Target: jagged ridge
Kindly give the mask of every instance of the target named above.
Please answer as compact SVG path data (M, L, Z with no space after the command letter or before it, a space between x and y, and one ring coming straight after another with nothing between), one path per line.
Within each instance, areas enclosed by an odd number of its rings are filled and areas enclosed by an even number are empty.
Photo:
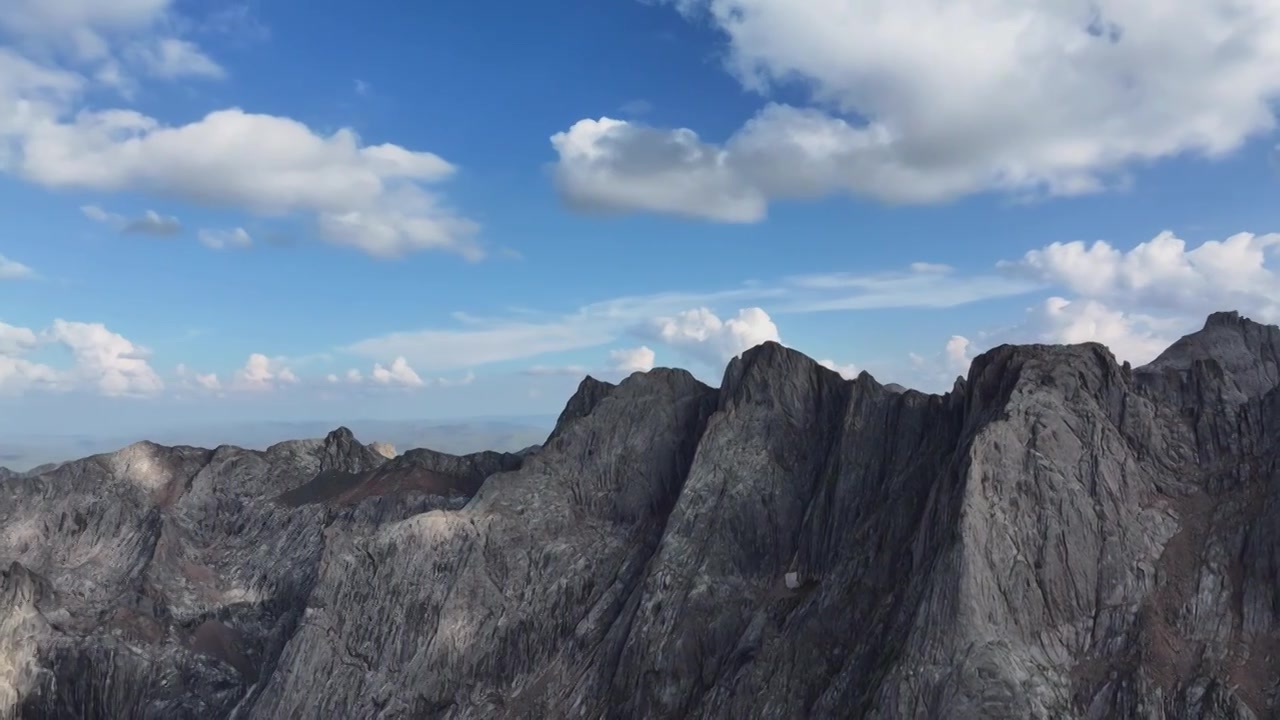
M0 556L20 560L0 584L25 629L0 628L0 640L22 648L32 670L10 682L22 712L86 716L89 699L116 716L357 717L484 717L1253 718L1272 712L1280 664L1277 625L1280 534L1280 331L1226 312L1143 368L1120 366L1103 346L1001 346L978 357L953 391L939 396L882 386L866 373L851 382L772 342L730 362L719 391L673 369L636 374L616 386L586 378L541 450L455 459L419 450L389 462L340 431L321 443L286 444L265 451L134 448L27 480L0 480L9 501ZM106 544L117 549L85 583L68 572L79 552ZM81 518L67 494L93 496L96 508ZM130 680L105 693L104 667ZM141 629L124 641L110 633L131 623ZM37 531L46 553L16 538Z

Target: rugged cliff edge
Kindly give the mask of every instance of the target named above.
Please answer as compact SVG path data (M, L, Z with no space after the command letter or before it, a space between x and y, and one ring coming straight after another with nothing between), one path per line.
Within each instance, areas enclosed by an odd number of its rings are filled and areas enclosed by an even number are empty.
M616 386L586 379L544 446L517 454L484 453L460 458L419 449L390 460L340 429L322 441L290 441L261 452L138 445L29 476L0 477L0 717L449 718L1248 718L1277 717L1280 666L1280 330L1222 312L1145 368L1121 367L1102 346L1002 346L983 354L945 396L883 387L867 374L849 382L779 344L763 344L730 363L718 391L675 369L637 373Z

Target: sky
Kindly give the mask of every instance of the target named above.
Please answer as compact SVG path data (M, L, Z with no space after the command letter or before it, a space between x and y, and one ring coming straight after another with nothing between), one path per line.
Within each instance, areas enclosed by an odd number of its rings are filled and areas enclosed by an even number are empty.
M359 3L346 1L0 0L0 433L144 434L185 424L274 420L453 418L556 414L585 373L613 381L656 366L684 367L714 386L729 359L764 340L781 341L851 378L862 372L930 392L946 391L977 353L1006 342L1105 342L1119 358L1141 365L1217 310L1234 309L1263 322L1280 321L1280 104L1280 5L1272 0L1056 0L625 0L463 1Z

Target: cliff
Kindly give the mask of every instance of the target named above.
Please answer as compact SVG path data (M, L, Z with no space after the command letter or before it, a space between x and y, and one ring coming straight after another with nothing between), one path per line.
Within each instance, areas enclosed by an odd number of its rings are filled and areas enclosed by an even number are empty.
M1144 368L1121 367L1103 346L1002 346L983 354L945 396L882 386L866 373L850 382L794 351L769 342L731 362L717 390L676 369L637 373L617 385L586 379L541 449L456 457L418 449L390 460L339 429L322 441L287 442L262 452L138 446L0 481L0 711L24 717L679 718L1252 718L1273 716L1280 672L1280 417L1280 330L1221 312Z

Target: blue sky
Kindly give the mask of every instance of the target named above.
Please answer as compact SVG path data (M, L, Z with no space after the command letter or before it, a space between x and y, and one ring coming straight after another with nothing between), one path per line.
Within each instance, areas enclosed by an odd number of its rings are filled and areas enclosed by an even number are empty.
M738 0L387 3L374 13L352 2L225 2L10 0L0 29L0 432L135 432L210 419L419 418L555 413L586 371L612 380L653 365L684 366L714 384L728 359L755 343L775 338L839 369L935 391L946 389L976 353L1001 342L1106 342L1121 358L1143 363L1214 310L1232 308L1270 322L1280 319L1278 166L1275 114L1280 93L1280 12L1271 1L1190 0L1162 13L1137 0L1067 3L1031 10L1021 3Z

